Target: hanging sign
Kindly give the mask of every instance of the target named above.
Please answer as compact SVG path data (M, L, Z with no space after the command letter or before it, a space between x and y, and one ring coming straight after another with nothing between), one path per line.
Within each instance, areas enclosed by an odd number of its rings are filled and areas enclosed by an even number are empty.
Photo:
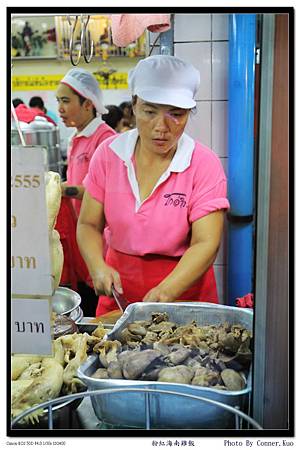
M18 75L12 76L12 91L25 91L56 90L60 82L64 76L64 74L52 74L50 75ZM128 89L128 76L127 72L117 72L112 74L104 76L98 75L93 74L96 78L99 83L99 87L102 89Z
M11 311L12 315L11 328L11 352L17 354L51 355L52 353L50 309L49 300L41 299L17 298L13 298L11 301Z
M12 162L11 181L11 272L12 294L42 296L52 296L52 285L50 251L45 189L45 174L46 150L41 147L23 147L13 146L11 153Z
M41 90L56 90L60 82L64 75L57 75L18 75L12 76L12 91Z

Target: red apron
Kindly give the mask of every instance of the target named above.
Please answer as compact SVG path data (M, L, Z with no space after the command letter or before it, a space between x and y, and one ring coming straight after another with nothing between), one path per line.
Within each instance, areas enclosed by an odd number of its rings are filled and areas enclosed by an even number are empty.
M87 282L88 276L88 270L80 253L76 239L76 233L77 217L70 198L62 197L60 209L57 218L55 229L59 232L64 254L64 261L62 274L60 282L60 285L70 285L73 290L77 290L77 286L78 282Z
M146 293L160 283L176 266L180 258L156 255L136 256L125 254L109 248L106 257L106 263L118 271L120 275L125 298L130 303L141 302ZM213 267L211 266L199 281L181 295L179 299L190 301L202 301L214 303L218 303L218 296ZM114 299L106 296L100 296L98 302L96 313L96 317L111 311L118 309Z

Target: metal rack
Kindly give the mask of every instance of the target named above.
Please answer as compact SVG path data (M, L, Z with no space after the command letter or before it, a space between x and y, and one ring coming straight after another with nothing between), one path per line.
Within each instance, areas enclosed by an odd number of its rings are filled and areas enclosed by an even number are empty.
M77 66L83 56L85 63L91 63L94 53L95 45L93 40L89 38L89 31L88 27L91 17L97 13L93 14L67 14L69 15L61 14L55 14L54 17L65 17L70 28L69 43L69 55L70 61L73 66ZM149 55L150 56L155 46L156 42L160 39L160 54L167 54L172 55L174 52L173 44L174 32L174 15L171 13L171 28L167 31L159 33L154 43L150 46ZM75 33L78 25L80 26L80 41L79 48L76 44ZM34 16L53 16L53 14L34 14ZM29 14L22 14L21 17L33 16ZM13 17L18 17L18 14L14 14ZM73 57L75 53L77 57Z
M89 42L88 33L88 25L90 18L90 14L85 21L84 17L82 13L80 16L80 45L76 61L74 60L73 55L74 48L73 47L75 41L74 34L78 20L78 16L76 14L74 23L72 24L70 16L66 16L70 27L70 46L69 50L70 56L70 60L73 66L78 66L82 53L86 63L91 62L93 54L94 48L94 42L92 39L90 42L90 50L88 53L88 40Z
M94 47L94 43L91 39L89 43L89 37L88 24L91 16L89 14L85 20L83 13L80 16L80 44L76 60L74 60L73 54L75 50L74 45L75 39L74 34L78 20L78 15L75 16L75 20L73 24L69 15L67 16L67 20L70 27L70 42L69 49L70 61L73 66L77 66L79 64L82 54L86 63L90 63L92 59L93 55ZM174 15L171 15L171 27L168 31L159 33L157 37L149 50L149 57L152 52L157 41L160 39L160 54L174 55Z
M83 392L65 396L45 402L26 410L15 418L11 423L11 428L15 427L23 419L28 415L39 409L47 410L48 414L48 430L54 429L53 424L53 406L61 404L69 401L88 397L99 396L107 394L113 394L123 392L144 392L145 396L145 430L151 430L150 407L150 393L156 393L179 396L213 405L227 411L235 416L235 429L237 430L242 429L244 420L247 424L247 428L253 427L252 428L261 430L263 429L253 418L236 408L220 402L210 399L204 397L164 390L147 388L115 388L113 389L107 389Z

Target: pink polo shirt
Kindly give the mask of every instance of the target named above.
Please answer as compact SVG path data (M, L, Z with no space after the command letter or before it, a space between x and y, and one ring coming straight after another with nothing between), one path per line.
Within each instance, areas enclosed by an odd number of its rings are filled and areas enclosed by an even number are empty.
M116 134L116 132L103 121L101 117L96 117L80 132L71 136L68 152L68 156L67 183L70 185L82 185L82 182L88 171L91 158L99 144L107 138ZM81 200L75 199L71 199L78 217L81 204Z
M104 205L105 216L110 232L108 245L112 248L123 253L140 256L148 254L155 254L171 256L180 256L189 248L191 226L193 222L214 211L229 208L229 203L226 197L226 179L223 168L219 159L210 149L195 141L184 133L178 142L178 147L169 167L161 176L149 197L142 202L140 201L138 185L132 160L135 146L139 132L135 129L108 139L102 143L92 157L88 173L84 180L83 184L92 197Z

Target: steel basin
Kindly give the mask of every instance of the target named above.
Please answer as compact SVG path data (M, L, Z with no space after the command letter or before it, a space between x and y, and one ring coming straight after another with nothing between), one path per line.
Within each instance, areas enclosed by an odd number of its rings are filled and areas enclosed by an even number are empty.
M63 315L67 315L71 313L79 307L81 303L81 296L76 292L68 288L64 287L60 287L56 289L56 290L51 300L52 305L52 309L55 313Z
M235 415L215 405L208 404L203 401L177 396L159 393L148 393L148 400L143 392L121 392L112 395L108 394L91 397L92 402L95 413L99 420L110 424L144 428L146 421L146 402L149 401L150 420L151 428L162 429L228 429L235 428ZM253 310L225 306L221 305L187 303L173 304L151 303L138 303L129 305L123 315L108 334L107 339L113 340L118 338L127 324L136 320L150 320L152 312L167 312L170 320L180 324L185 324L192 320L196 321L199 326L204 325L218 324L226 321L232 324L240 323L248 329L252 329ZM129 387L159 389L204 397L246 411L251 390L251 371L246 380L246 387L239 391L221 391L217 389L194 386L185 384L109 379L95 379L90 377L100 365L98 355L91 355L78 371L78 375L86 384L89 390Z

